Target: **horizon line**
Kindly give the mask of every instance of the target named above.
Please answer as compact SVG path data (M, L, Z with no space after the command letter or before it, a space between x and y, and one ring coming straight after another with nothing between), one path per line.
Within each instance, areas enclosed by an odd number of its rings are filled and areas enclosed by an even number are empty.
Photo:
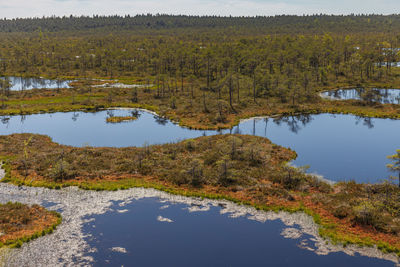
M400 13L382 14L384 13L353 13L339 14L319 13L301 14L303 15L295 14L286 14L264 15L241 15L243 16L235 15L211 15L203 14L205 15L183 14L159 13L139 13L137 14L128 14L120 15L122 14L104 15L97 14L87 15L76 15L72 14L59 16L60 15L48 15L28 17L6 17L0 18L0 21L14 20L55 19L85 18L109 18L116 17L125 18L146 17L144 16L153 17L182 17L205 18L266 18L289 17L311 17L315 16L324 17L367 17L378 16L383 17L400 16Z

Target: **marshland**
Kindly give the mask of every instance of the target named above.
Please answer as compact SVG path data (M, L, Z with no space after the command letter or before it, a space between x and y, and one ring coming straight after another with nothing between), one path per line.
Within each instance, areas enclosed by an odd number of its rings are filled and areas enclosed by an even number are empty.
M333 265L392 266L399 263L400 247L399 131L400 127L400 70L394 63L399 61L400 16L361 15L351 16L204 17L149 15L130 17L82 17L0 20L0 135L0 157L4 174L0 188L0 221L1 261L5 266L38 265L127 265L134 262L139 265L267 265Z

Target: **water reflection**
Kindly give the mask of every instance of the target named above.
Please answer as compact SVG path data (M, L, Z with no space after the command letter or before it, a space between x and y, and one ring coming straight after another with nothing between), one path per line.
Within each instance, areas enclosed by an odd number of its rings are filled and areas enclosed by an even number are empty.
M394 67L400 67L400 62L383 62L379 63L375 63L375 66L385 67L389 66Z
M168 123L168 119L164 117L156 115L155 115L152 117L156 120L154 121L160 125L166 125Z
M371 118L365 117L361 117L357 116L355 117L356 119L356 125L359 125L361 123L365 126L369 128L370 129L374 128L374 126L373 119Z
M72 117L72 119L75 123L77 121L79 117L79 113L77 112L73 112Z
M107 114L108 118L111 118L115 116L114 113L114 111L112 110L107 110Z
M85 144L99 147L103 146L116 147L141 146L145 143L150 144L160 144L174 142L185 139L198 137L204 135L218 134L217 131L192 130L178 126L167 119L150 113L139 110L125 109L117 109L113 110L105 110L94 113L76 112L28 115L24 116L6 116L0 117L3 124L9 127L0 126L0 134L5 135L15 133L33 133L49 135L56 142L67 145L78 146ZM117 116L134 116L138 118L137 120L111 124L106 123L107 118Z
M20 248L11 250L5 255L0 253L0 261L6 266L190 266L373 266L392 266L400 260L393 254L385 254L374 248L361 248L354 246L333 245L320 237L312 218L304 213L264 212L250 207L238 205L228 201L191 198L167 194L153 189L137 188L112 192L83 191L73 187L57 190L0 184L0 203L5 203L11 200L22 203L43 205L62 214L63 222L55 232L25 244Z
M52 89L71 88L68 84L72 81L60 80L55 80L39 78L33 78L15 77L11 76L13 77L7 77L11 85L10 90L13 91L21 91L35 89ZM3 77L1 77L1 79L6 79Z
M363 88L357 88L353 89L346 89L334 90L321 93L321 96L333 100L361 100L363 95L367 91ZM374 96L373 100L383 104L400 104L400 89L382 89L374 88L371 89Z
M10 117L8 116L1 116L0 119L1 123L8 126L10 119ZM23 123L22 117L21 119L21 123Z
M231 129L215 131L192 130L181 127L164 118L141 110L118 109L91 113L77 112L29 115L25 116L1 116L0 134L6 135L14 133L33 133L49 135L54 141L62 144L80 147L86 145L101 147L103 146L114 147L141 146L145 144L164 144L207 135L237 133L261 136L269 139L274 143L295 150L299 157L292 163L297 166L310 165L309 172L320 174L331 180L340 181L353 179L359 182L378 182L389 177L391 174L386 167L389 162L386 157L394 152L400 145L398 134L400 130L400 120L357 117L352 115L333 115L329 114L311 115L300 115L277 118L257 118L245 120ZM134 115L139 119L123 123L107 124L106 119L110 116L129 116Z
M290 131L297 134L300 130L312 121L313 119L311 115L295 115L293 116L287 116L278 118L274 118L274 123L278 125L279 126L283 124L287 125Z
M257 118L243 121L229 132L262 136L268 138L274 143L295 150L299 157L292 163L297 166L310 166L308 172L318 174L335 181L342 181L355 180L359 182L379 182L390 177L391 173L387 170L386 166L389 162L386 157L400 147L400 140L396 137L400 127L400 121L396 120L360 117L351 115L344 115L321 114L317 115L303 115L278 118Z
M139 118L141 115L140 111L135 109L136 110L132 110L131 113L132 117L134 117Z
M303 218L294 216L294 224L287 222L291 220L272 220L260 213L258 216L248 215L244 212L232 214L224 203L217 203L213 205L196 203L190 205L171 202L160 202L156 199L147 198L128 203L117 202L112 206L112 210L102 215L96 215L89 218L90 222L84 225L83 230L89 235L86 239L91 247L96 247L95 251L86 255L93 257L95 266L106 266L110 265L121 266L238 266L319 266L352 266L356 265L371 266L392 266L394 263L358 256L351 256L328 249L331 253L326 254L324 246L319 243L320 237L316 237L306 232L300 222Z

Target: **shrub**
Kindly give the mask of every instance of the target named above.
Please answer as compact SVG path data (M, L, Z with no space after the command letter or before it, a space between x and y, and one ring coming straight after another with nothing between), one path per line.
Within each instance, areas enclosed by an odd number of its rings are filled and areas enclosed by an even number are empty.
M186 140L185 142L185 146L187 150L192 152L193 151L195 150L195 145L194 141L189 139L190 140Z
M281 183L285 189L292 190L297 189L301 183L302 181L302 179L295 169L291 167L288 167L284 168L286 171L282 177L281 182Z
M373 203L370 201L364 201L353 208L354 219L352 220L356 223L366 226L371 226L380 231L386 232L390 231L388 228L388 217L384 215L382 211L379 207L379 203Z
M254 144L247 148L246 149L244 155L244 159L248 161L249 162L251 166L257 166L261 164L262 163L261 150L259 147Z
M202 163L198 160L193 160L190 165L190 167L187 171L188 179L190 184L195 187L198 187L202 185L204 181L203 172L203 168Z
M220 184L224 186L228 186L233 184L237 181L234 178L230 169L231 165L231 162L226 158L221 160L216 163L218 170L218 175L219 179L218 180Z
M350 207L346 205L341 205L334 208L333 209L333 215L338 218L341 219L345 218L350 215L352 211Z
M69 179L74 177L74 175L70 168L70 164L67 162L63 160L61 160L55 164L51 169L49 175L54 181L61 181Z

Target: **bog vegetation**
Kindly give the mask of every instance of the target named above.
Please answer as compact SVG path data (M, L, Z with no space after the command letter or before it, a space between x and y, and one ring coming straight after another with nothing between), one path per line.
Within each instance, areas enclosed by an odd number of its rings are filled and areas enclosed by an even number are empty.
M38 205L33 205L31 206L19 203L14 203L10 202L5 204L0 204L0 229L1 233L0 240L0 247L6 246L11 247L20 247L23 242L28 242L31 240L52 232L61 221L61 218L59 214L55 212L51 212Z
M364 87L400 88L400 70L397 66L400 61L400 16L289 16L242 18L169 16L144 15L133 17L75 17L32 19L0 20L0 76L35 76L76 79L71 89L11 91L8 79L0 80L1 113L6 121L6 115L115 107L142 107L158 112L161 117L168 117L184 125L196 128L219 128L231 126L241 118L260 115L330 112L354 113L358 115L400 118L400 106L391 104L379 104L374 90L366 90L361 100L331 101L321 99L318 93L326 89ZM308 212L321 226L321 234L336 242L370 245L377 244L385 251L400 253L399 188L390 183L371 185L342 183L332 186L284 164L295 156L295 152L274 145L264 138L236 135L203 137L178 143L140 148L76 148L58 145L44 136L14 135L0 137L0 155L7 160L8 172L6 181L22 184L59 188L66 185L77 185L86 189L115 189L136 186L149 186L176 193L207 197L221 197L252 205L262 209L282 209ZM396 171L397 165L390 165Z
M11 92L6 79L1 81L1 114L8 114L89 109L113 106L138 106L148 108L190 126L198 128L217 128L232 125L240 117L288 112L349 112L361 115L397 118L399 113L398 105L378 105L375 94L365 94L362 101L328 103L320 99L318 92L322 90L341 87L400 87L398 76L400 71L397 67L400 37L396 29L400 16L325 16L256 18L180 17L151 15L132 17L58 18L11 20L3 20L0 24L2 44L0 48L0 75L35 76L78 79L73 90L41 90ZM126 88L97 86L106 83L112 83L117 81L127 84ZM130 88L134 83L143 86ZM94 78L107 79L107 81L93 80Z
M400 253L400 224L398 220L400 210L398 186L391 183L377 184L357 184L353 182L331 185L285 164L297 156L294 151L274 145L265 138L241 135L220 135L187 140L178 143L152 146L120 148L69 147L53 143L49 137L29 134L16 134L0 137L0 153L7 162L8 170L5 182L11 182L19 185L44 186L59 189L65 186L75 185L84 189L101 190L115 190L141 186L157 188L173 193L214 198L223 198L252 205L260 209L271 210L307 211L322 226L321 234L336 242L368 245L379 244L384 251Z

